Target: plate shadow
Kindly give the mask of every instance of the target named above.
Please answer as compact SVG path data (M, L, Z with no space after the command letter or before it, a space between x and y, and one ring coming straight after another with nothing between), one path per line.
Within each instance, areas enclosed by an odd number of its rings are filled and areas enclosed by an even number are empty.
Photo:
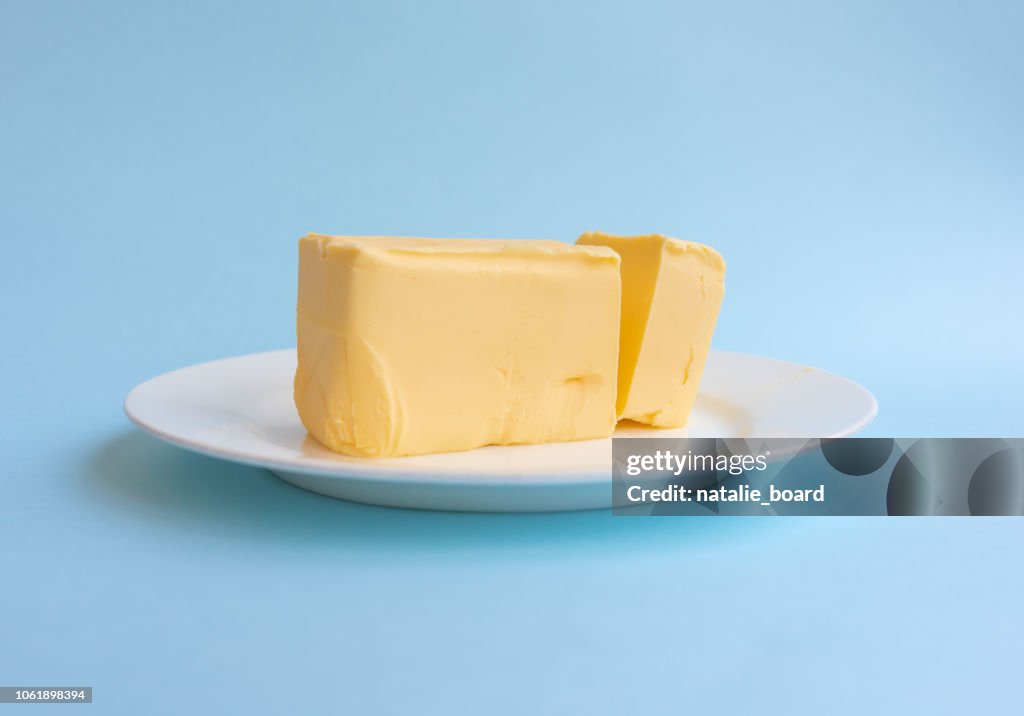
M287 484L264 469L241 465L188 452L136 431L127 431L99 445L89 458L87 489L92 497L122 513L200 534L246 539L258 543L320 548L413 553L452 551L524 552L532 555L571 551L597 555L642 550L706 549L736 536L768 529L767 521L750 518L634 518L613 516L610 510L552 513L475 513L420 511L359 504L322 496Z

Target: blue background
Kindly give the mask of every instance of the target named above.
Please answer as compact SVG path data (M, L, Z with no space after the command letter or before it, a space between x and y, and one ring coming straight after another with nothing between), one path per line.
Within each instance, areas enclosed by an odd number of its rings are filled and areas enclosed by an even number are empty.
M548 2L130 3L0 1L0 294L3 310L0 511L0 683L95 686L95 709L107 713L304 713L341 709L354 713L803 712L807 713L1015 711L1019 706L1023 522L997 519L621 519L607 513L507 516L416 513L334 502L287 486L265 472L187 454L134 432L121 413L121 397L142 379L194 362L292 345L297 237L306 232L573 238L583 230L667 233L716 245L731 264L717 346L794 360L848 375L875 391L882 409L870 435L925 436L1022 435L1024 279L1024 4L1013 2L552 3Z

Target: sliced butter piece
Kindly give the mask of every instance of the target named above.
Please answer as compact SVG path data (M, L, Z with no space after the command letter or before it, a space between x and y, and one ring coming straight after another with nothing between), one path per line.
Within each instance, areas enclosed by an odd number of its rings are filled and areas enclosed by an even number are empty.
M716 251L704 245L658 235L616 236L595 232L582 234L577 245L608 246L621 256L622 306L617 408L619 417L664 428L685 426L695 401L724 292L725 262Z
M360 456L395 456L465 450L491 444L537 443L606 437L614 430L620 299L619 256L608 248L572 246L556 242L309 235L299 240L298 365L294 385L295 404L303 424L318 441L334 451Z

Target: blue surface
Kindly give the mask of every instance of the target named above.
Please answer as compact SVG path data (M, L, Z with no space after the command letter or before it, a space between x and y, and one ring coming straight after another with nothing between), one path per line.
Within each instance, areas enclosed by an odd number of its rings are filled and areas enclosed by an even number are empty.
M1015 2L677 3L202 3L8 2L0 4L0 287L4 310L0 502L0 683L95 686L95 711L106 713L416 713L1011 712L1017 710L1024 522L1010 519L626 519L603 514L492 516L402 512L335 502L286 486L264 472L186 454L137 433L121 414L120 399L138 381L189 363L292 344L296 237L307 231L573 239L581 230L658 231L713 243L730 261L728 292L716 345L808 363L854 377L877 393L882 413L868 434L908 436L1022 435L1024 333L1020 329L1024 256L1024 5Z

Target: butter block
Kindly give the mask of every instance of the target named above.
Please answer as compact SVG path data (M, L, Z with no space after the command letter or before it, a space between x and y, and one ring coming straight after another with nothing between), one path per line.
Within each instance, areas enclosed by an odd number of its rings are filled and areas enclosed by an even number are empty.
M318 441L334 451L359 456L397 456L465 450L493 444L538 443L608 437L615 427L620 293L619 256L606 247L574 246L552 241L330 236L312 234L299 240L299 283L297 317L298 364L293 397L303 424Z
M618 417L662 428L680 427L686 424L696 398L724 293L725 262L717 252L708 246L658 235L616 236L595 232L582 234L577 245L610 247L621 256L622 299L617 408Z

